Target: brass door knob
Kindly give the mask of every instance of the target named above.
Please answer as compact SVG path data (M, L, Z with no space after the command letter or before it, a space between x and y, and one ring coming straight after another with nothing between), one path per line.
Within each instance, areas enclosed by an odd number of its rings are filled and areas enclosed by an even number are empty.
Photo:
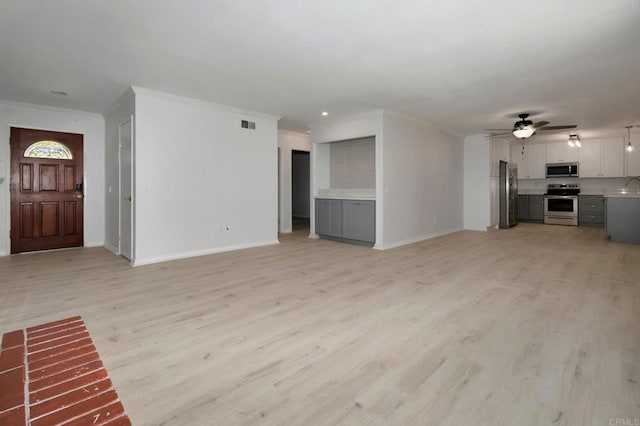
M84 197L85 196L81 193L77 193L76 192L75 197L79 199L83 199Z

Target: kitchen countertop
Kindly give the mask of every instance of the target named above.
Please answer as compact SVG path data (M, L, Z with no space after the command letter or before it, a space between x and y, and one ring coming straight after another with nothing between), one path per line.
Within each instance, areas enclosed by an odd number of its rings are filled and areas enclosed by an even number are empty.
M374 201L376 200L375 196L357 195L319 195L314 197L316 199L333 199L356 200L361 200L370 201L368 200Z
M322 189L318 190L318 194L313 198L336 199L359 200L376 200L375 189L360 189L356 188L352 189L333 189Z
M618 190L609 190L604 193L604 196L608 198L640 198L640 189L620 189Z
M518 189L518 195L544 195L545 191L546 190L538 189Z
M581 190L580 195L596 195L603 196L610 191L604 189L598 188L591 189ZM540 189L518 189L518 195L545 195L546 190ZM614 191L610 193L617 193L617 191Z

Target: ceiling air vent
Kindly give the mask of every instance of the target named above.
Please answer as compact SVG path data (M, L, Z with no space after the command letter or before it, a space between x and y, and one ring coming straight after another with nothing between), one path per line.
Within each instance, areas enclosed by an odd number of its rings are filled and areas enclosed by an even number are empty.
M241 120L241 127L247 129L254 129L255 131L256 125L255 127L255 122L253 122L245 120Z

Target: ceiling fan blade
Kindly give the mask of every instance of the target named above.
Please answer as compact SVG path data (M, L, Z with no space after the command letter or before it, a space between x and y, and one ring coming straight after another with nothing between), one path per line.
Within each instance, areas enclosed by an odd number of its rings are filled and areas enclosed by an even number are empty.
M549 126L543 127L537 130L547 131L550 130L555 130L572 129L577 128L577 125L560 125L558 126Z
M541 121L536 123L535 124L534 122L533 127L537 129L547 125L550 122L546 121Z
M512 131L505 131L507 132L497 133L493 133L486 136L492 137L490 136L499 136L508 135L512 134Z
M506 132L512 130L510 129L500 128L502 129L482 129L485 131L491 131Z

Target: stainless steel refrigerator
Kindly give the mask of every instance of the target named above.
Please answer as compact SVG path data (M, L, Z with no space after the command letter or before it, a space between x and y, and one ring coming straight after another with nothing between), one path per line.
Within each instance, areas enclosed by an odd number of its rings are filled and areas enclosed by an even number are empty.
M516 199L518 190L517 181L517 163L508 163L504 161L500 161L499 168L499 206L500 210L499 219L499 228L509 228L517 224Z

